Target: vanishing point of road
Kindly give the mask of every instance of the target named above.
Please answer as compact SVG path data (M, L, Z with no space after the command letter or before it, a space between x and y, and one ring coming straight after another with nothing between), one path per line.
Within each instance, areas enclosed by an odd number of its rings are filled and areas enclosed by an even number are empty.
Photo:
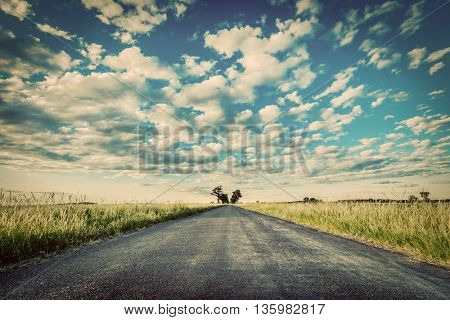
M413 261L401 255L255 213L233 206L223 206L189 217L162 223L112 239L108 239L84 246L33 265L0 274L0 298L5 299L450 299L450 273L447 269Z

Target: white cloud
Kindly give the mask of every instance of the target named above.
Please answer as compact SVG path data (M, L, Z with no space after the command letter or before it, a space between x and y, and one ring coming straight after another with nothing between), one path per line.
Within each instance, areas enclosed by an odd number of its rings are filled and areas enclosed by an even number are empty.
M386 143L385 143L379 146L379 150L380 152L384 152L392 148L395 144L394 142L388 142Z
M339 147L335 146L327 146L319 145L314 149L315 153L315 154L320 155L334 154L339 152Z
M305 89L310 86L315 79L316 78L316 74L310 70L310 65L305 65L305 66L295 69L293 72L294 77L298 85L301 89Z
M409 52L408 53L409 59L410 57L409 69L417 69L420 65L421 64L426 53L426 47L422 47L424 48L418 48L414 49Z
M36 37L16 37L13 32L6 30L0 28L0 45L1 51L0 64L0 69L5 72L9 73L13 76L18 76L22 78L26 78L36 73L51 74L61 73L77 65L81 61L72 59L66 52L62 51L57 52L45 47Z
M340 96L336 97L331 100L331 103L333 107L338 107L343 105L346 106L352 101L358 97L362 95L364 89L364 85L361 85L357 87L350 87L343 92Z
M109 55L104 58L103 63L114 70L125 70L130 73L144 76L151 79L163 79L175 84L177 83L177 74L168 66L162 64L157 57L143 55L138 47L131 47L123 50L117 56Z
M302 101L300 96L299 96L297 91L295 91L290 93L285 96L285 101L286 99L298 104L302 103L300 102Z
M132 44L136 43L136 40L134 40L132 34L128 32L124 31L117 31L113 33L113 37L117 40L124 44Z
M309 13L312 15L317 15L321 10L321 4L316 0L297 0L296 3L296 15L300 15L304 13Z
M255 87L268 83L273 83L282 79L286 74L288 70L309 58L307 51L302 47L295 48L287 54L285 60L281 61L273 54L292 48L296 40L313 31L313 26L317 21L312 19L303 21L299 19L294 20L281 21L277 18L276 25L279 31L274 33L267 37L263 37L261 28L258 27L254 28L249 26L239 27L235 26L231 28L219 30L216 34L205 32L205 46L213 49L227 58L231 58L236 52L241 52L243 56L238 58L233 66L227 69L227 75L230 82L229 92L237 102L251 102L255 99L253 91ZM284 86L287 91L296 84L292 80ZM240 65L244 71L239 71L236 65ZM306 85L307 81L304 81L302 85ZM307 73L310 78L312 73Z
M86 50L81 50L81 54L86 57L91 61L93 65L96 65L100 63L102 58L102 54L105 50L103 49L102 45L94 43L87 45Z
M391 119L395 117L392 115L386 115L384 118L384 120Z
M289 114L296 115L312 110L314 107L318 105L318 103L314 102L316 103L310 103L302 104L296 107L290 108L289 110Z
M380 140L378 139L380 138L364 138L359 140L361 144L360 145L348 148L348 151L351 152L359 151L369 146L370 146Z
M359 26L371 19L378 16L385 14L398 8L401 6L397 1L387 1L380 5L377 4L373 6L366 5L361 15L358 9L352 9L347 12L344 17L343 21L338 21L332 30L332 33L338 41L340 47L347 45L353 42L353 40L359 31ZM384 26L378 25L374 30L381 33L386 32Z
M186 74L199 77L203 76L209 72L210 72L216 63L216 61L210 61L204 60L200 61L199 62L200 58L195 56L183 55L182 57L184 60L184 65Z
M365 7L364 12L364 21L368 21L367 20L377 16L384 15L392 11L401 7L401 3L400 5L397 1L387 1L382 4L376 4L372 7L368 6Z
M389 133L391 134L387 134L386 136L388 139L397 140L405 137L405 134L401 133Z
M22 21L26 16L32 12L31 9L31 5L25 0L2 0L0 3L0 9L4 11L6 13L10 15L12 15L18 18Z
M430 67L429 71L429 75L432 75L441 69L445 67L445 64L442 62L438 62L440 63L437 63Z
M260 118L263 123L265 123L276 119L281 113L280 109L275 105L268 105L258 111L259 115Z
M440 95L445 93L446 91L441 89L439 90L434 90L427 94L430 96Z
M189 0L173 1L163 6L159 7L157 1L125 0L121 0L120 3L113 0L82 0L82 2L87 9L95 9L98 13L96 16L103 24L114 25L122 31L120 34L115 33L114 36L119 39L124 43L132 43L129 34L139 34L151 32L157 26L161 24L167 20L167 12L172 11L176 17L182 17L190 4L191 6L195 1Z
M378 35L383 35L389 32L390 30L390 28L386 23L382 22L377 22L377 23L373 25L368 29L369 33L372 33Z
M251 118L253 114L252 110L248 109L247 109L238 113L235 118L235 122L238 123L243 123L250 119Z
M397 102L402 102L407 100L409 96L409 94L403 91L399 92L393 95L392 98Z
M317 131L323 129L325 129L330 132L334 132L342 130L343 126L351 123L354 119L362 114L362 110L359 105L354 107L350 113L346 114L335 114L333 108L329 108L324 110L321 115L323 120L315 121L309 124L308 129L311 131Z
M393 65L394 64L400 61L401 57L401 54L396 52L392 53L390 49L386 47L378 47L380 48L376 48L372 49L368 52L369 60L367 64L369 65L373 65L377 68L376 69L380 70Z
M430 54L429 55L426 59L425 61L428 62L433 62L438 60L442 58L448 53L450 53L450 47L447 47L447 48L435 51Z
M47 24L43 24L37 23L37 28L43 32L51 34L58 37L61 37L67 40L71 40L74 36L69 34L68 32L58 29L60 28L53 27Z
M239 27L235 26L229 29L223 29L214 34L207 31L204 36L205 42L205 47L209 47L228 58L231 58L234 53L240 51L245 55L264 53L268 53L273 54L285 50L294 44L295 40L313 32L313 27L317 20L302 20L299 18L295 20L290 19L283 22L277 19L276 24L279 31L266 38L262 36L262 30L258 27L254 28L250 26Z
M424 131L428 132L426 133L434 132L442 126L442 125L450 122L450 117L444 115L438 119L434 120L430 118L427 119L423 117L417 116L404 120L398 123L400 126L396 128L398 129L404 126L408 127L413 133L417 135Z
M376 42L370 39L365 39L361 44L359 47L360 50L364 52L368 52L373 48L374 48L375 43Z
M422 19L423 13L423 9L422 7L425 2L425 0L420 0L410 6L407 12L407 19L404 20L400 26L401 33L404 34L412 34L416 32L416 31L420 29L420 23Z
M335 75L335 79L333 83L320 94L314 97L315 100L319 99L333 93L339 92L345 88L350 80L353 76L354 72L358 69L355 67L350 67L346 69Z
M383 97L378 97L375 101L371 103L371 107L374 108L378 107L379 106L384 102L385 98Z

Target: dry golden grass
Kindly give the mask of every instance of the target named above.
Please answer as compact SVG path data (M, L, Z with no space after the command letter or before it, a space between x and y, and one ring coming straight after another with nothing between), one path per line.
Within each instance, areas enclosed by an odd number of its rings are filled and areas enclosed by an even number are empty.
M417 258L443 265L450 266L450 203L435 203L417 202L415 203L387 203L383 204L369 203L318 203L314 204L302 203L262 203L242 204L241 207L273 216L299 224L313 227L326 232L347 236L406 253Z
M0 204L0 264L3 265L18 262L39 255L49 253L95 239L118 234L128 231L148 226L155 223L179 217L193 214L212 206L204 204L135 204L102 205L90 204L17 204Z

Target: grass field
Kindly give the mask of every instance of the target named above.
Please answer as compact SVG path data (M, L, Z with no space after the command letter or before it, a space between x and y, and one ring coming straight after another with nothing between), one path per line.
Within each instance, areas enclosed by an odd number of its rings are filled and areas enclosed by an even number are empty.
M309 226L331 233L350 237L406 253L419 259L450 267L450 203L430 203L418 202L416 203L389 203L385 204L363 203L318 203L314 204L300 203L263 203L241 204L240 207L273 216L299 224Z
M53 252L85 242L148 226L155 223L193 214L210 207L210 204L123 204L119 205L55 204L21 205L0 205L0 265L15 263L37 256Z

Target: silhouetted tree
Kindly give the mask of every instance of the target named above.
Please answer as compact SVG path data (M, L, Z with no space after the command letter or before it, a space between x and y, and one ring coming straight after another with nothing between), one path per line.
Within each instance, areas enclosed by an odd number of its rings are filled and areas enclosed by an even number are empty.
M430 192L424 191L422 191L419 193L420 195L423 199L423 200L427 202L431 200L429 198Z
M412 202L417 202L418 200L418 198L414 195L410 195L409 198L409 200L407 201Z
M322 201L318 199L311 197L313 198L306 197L302 200L305 202L312 203L316 203Z
M223 194L222 186L218 186L214 188L210 194L216 197L217 197L217 203L220 203L221 199L221 198Z
M224 204L228 204L229 202L228 195L223 193L220 196L220 201Z
M231 203L235 203L239 201L239 200L242 196L241 192L238 188L237 190L233 191L231 199Z

